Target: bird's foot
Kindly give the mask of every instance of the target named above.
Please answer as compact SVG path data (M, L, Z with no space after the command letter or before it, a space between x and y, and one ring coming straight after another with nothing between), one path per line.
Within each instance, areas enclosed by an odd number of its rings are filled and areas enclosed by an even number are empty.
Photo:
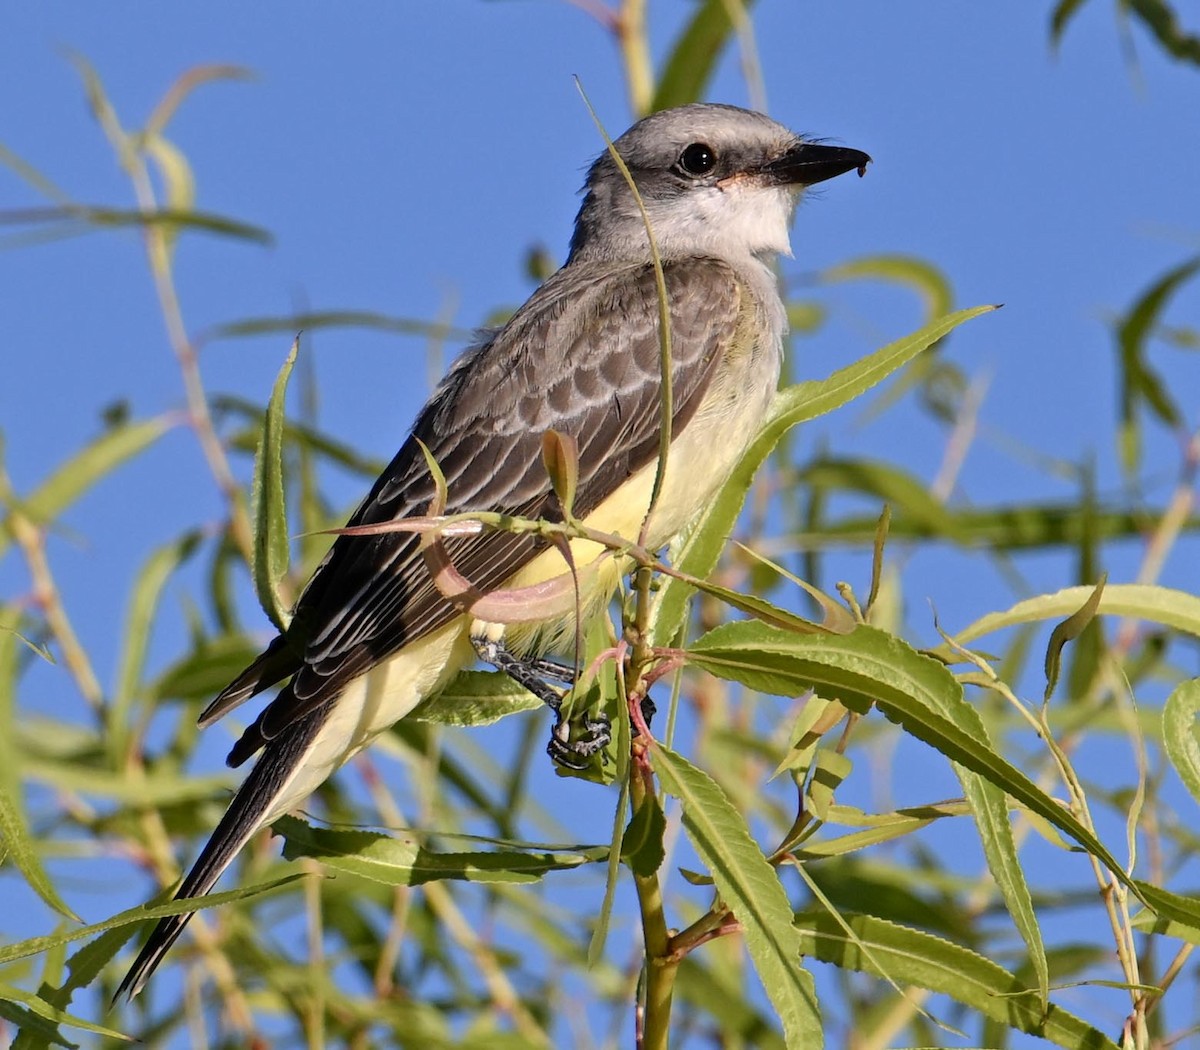
M555 762L573 770L585 770L591 758L606 747L611 740L611 727L608 717L602 713L596 717L583 719L583 735L571 740L571 725L562 715L562 703L577 679L575 670L553 661L541 658L521 659L510 652L501 641L482 637L472 637L472 643L479 658L507 675L543 702L554 712L556 719L546 750ZM551 684L552 681L562 683L563 688Z
M584 735L572 740L570 734L570 723L558 715L547 746L547 752L556 763L570 769L578 771L586 769L592 757L605 749L612 739L611 723L607 716L601 713L594 718L584 718L583 723Z

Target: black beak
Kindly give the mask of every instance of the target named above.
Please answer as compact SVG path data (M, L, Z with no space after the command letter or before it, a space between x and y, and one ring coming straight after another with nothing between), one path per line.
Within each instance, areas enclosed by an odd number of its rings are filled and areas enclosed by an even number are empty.
M801 142L787 151L782 157L765 165L761 172L781 185L793 185L808 186L827 180L856 169L860 177L865 174L866 167L872 158L864 152L853 149L807 142Z

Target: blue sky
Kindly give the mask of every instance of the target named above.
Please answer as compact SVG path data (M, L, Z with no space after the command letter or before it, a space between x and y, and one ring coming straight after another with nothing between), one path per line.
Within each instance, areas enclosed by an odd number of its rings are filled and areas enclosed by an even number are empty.
M535 244L563 259L584 170L601 145L571 78L577 74L612 134L631 122L615 46L583 11L564 2L448 2L419 5L210 4L141 6L135 13L82 2L10 8L0 38L0 142L85 203L131 206L131 192L87 109L67 48L92 62L127 126L137 125L183 69L212 61L246 66L253 81L208 85L185 102L168 133L193 163L198 207L269 228L272 248L191 235L179 246L177 278L188 329L297 309L357 308L472 327L531 292L522 260ZM790 126L873 154L867 179L834 181L801 208L784 277L827 306L830 324L797 345L796 376L821 376L917 326L922 312L911 294L879 284L811 285L820 269L860 256L894 251L929 259L950 277L958 305L1003 301L1005 308L955 334L946 351L970 377L989 383L959 496L980 502L1077 497L1078 488L1013 450L1018 445L1072 462L1094 458L1102 493L1120 485L1111 440L1116 383L1109 317L1200 245L1200 73L1169 62L1135 32L1139 69L1128 67L1110 4L1085 4L1057 55L1047 44L1049 5L760 1L753 17L770 114ZM23 492L100 430L99 410L127 398L138 417L182 406L182 392L136 234L121 231L0 251L0 418L8 472ZM196 521L216 521L222 508L190 434L180 429L77 506L50 547L66 603L105 683L114 675L118 626L132 577L145 552ZM320 333L306 346L322 386L321 423L355 447L385 460L399 443L430 386L426 344L420 339L349 330ZM927 598L953 629L1011 598L980 559L945 552L914 557L906 567L906 599L917 638L933 638ZM802 436L841 455L883 455L927 480L936 472L947 435L925 415L908 406L875 421L850 408ZM291 340L283 336L212 343L201 361L209 388L263 401ZM80 707L62 672L38 668L25 702L62 715ZM742 105L751 101L732 49L706 97ZM1184 411L1195 408L1195 364L1166 352L1161 360ZM1041 556L1022 565L1043 591L1073 582L1069 559ZM691 4L653 4L655 50L662 54ZM1158 436L1148 451L1164 465L1150 502L1161 502L1180 460L1173 437ZM0 166L0 210L46 203L10 171ZM1200 591L1194 547L1169 560L1161 582ZM11 554L0 565L0 595L26 591L25 569ZM1168 319L1196 324L1196 284L1181 292ZM1130 545L1113 559L1114 575L1136 571L1140 549ZM362 483L332 476L329 490L350 506ZM155 641L164 659L175 651L169 631ZM43 932L43 922L4 934Z

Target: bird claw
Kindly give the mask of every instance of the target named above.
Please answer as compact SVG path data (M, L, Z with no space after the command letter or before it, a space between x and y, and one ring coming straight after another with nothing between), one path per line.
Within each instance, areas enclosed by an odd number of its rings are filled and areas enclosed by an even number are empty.
M546 750L555 762L567 768L579 771L586 769L591 758L606 747L612 739L611 725L607 716L601 714L594 718L585 718L582 723L583 735L572 741L570 724L562 715L562 703L577 677L574 669L543 658L520 659L507 650L502 641L478 637L471 640L481 660L499 669L542 701L555 713L556 719ZM548 682L547 678L567 686L567 690L561 690Z
M560 717L551 732L546 751L556 763L572 770L581 771L587 768L592 757L605 749L612 739L610 719L602 713L594 718L586 718L583 722L584 734L573 741L570 737L570 723Z

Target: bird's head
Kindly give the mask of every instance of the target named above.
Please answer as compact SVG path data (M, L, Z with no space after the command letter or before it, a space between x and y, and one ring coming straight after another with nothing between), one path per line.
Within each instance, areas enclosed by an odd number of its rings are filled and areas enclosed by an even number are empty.
M808 141L760 113L718 104L691 104L646 116L613 143L636 183L663 259L707 255L734 261L790 252L788 229L798 195L806 187L855 169L861 173L871 158L862 151ZM622 172L606 149L590 167L571 245L570 261L650 258L644 220Z

